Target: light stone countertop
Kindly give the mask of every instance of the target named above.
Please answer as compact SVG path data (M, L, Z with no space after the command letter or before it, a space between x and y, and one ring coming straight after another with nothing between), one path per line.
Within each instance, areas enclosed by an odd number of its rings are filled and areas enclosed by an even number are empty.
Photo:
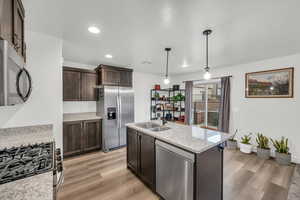
M4 184L0 185L0 199L3 200L53 200L53 171L41 174L29 177Z
M149 135L158 139L174 145L187 150L194 153L201 153L224 142L233 137L233 134L229 134L211 130L205 129L195 126L190 126L184 125L168 122L165 126L172 128L166 131L156 132L152 131L148 129L141 128L135 125L139 123L130 123L126 125L128 127Z
M78 121L93 120L102 119L101 117L96 115L96 112L87 112L85 113L67 113L63 114L63 122L69 122Z
M0 200L53 200L53 170L45 173L37 175L14 181L3 184L0 184ZM30 144L41 143L46 143L54 141L53 132L53 125L40 125L38 126L32 126L24 127L10 128L0 129L0 149L16 147L23 145L25 146Z
M54 141L53 134L53 125L39 125L37 126L18 127L16 128L8 128L0 129L0 149L15 147L21 146L22 145L26 145L38 143L46 143Z

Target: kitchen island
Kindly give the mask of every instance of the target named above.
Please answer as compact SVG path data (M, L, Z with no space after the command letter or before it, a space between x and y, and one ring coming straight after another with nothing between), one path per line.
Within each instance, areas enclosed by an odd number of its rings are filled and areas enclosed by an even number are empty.
M223 200L223 143L234 135L200 128L196 126L189 126L172 123L162 126L155 122L135 123L127 124L127 167L154 192L166 200Z

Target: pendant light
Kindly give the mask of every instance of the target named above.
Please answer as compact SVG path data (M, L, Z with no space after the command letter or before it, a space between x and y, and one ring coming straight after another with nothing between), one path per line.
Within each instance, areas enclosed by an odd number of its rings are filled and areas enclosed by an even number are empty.
M165 50L167 53L167 58L166 69L166 73L164 81L164 84L168 85L170 82L168 74L168 70L169 58L169 53L171 50L171 48L165 48Z
M206 80L207 80L211 79L211 75L208 61L209 60L208 51L208 37L212 32L212 30L208 29L209 30L205 30L203 33L204 36L205 34L206 38L206 65L204 69L205 71L203 78Z

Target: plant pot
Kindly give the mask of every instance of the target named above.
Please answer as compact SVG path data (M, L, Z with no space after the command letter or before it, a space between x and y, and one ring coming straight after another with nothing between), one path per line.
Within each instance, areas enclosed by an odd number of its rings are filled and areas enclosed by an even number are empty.
M240 143L240 151L244 153L249 154L252 152L252 145L250 144L246 144Z
M227 142L227 149L236 150L237 148L237 141L229 140Z
M270 157L270 149L265 149L257 147L257 156L260 158L265 159L269 159Z
M291 155L290 153L288 154L275 152L276 160L277 163L283 165L289 165L291 162Z

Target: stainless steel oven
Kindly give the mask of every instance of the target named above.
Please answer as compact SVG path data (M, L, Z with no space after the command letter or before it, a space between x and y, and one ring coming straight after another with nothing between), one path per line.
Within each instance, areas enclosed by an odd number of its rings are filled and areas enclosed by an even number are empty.
M9 106L24 103L29 97L31 93L32 87L32 83L30 75L28 71L24 68L25 64L23 58L17 54L16 50L12 47L8 41L4 40L0 40L0 106Z

